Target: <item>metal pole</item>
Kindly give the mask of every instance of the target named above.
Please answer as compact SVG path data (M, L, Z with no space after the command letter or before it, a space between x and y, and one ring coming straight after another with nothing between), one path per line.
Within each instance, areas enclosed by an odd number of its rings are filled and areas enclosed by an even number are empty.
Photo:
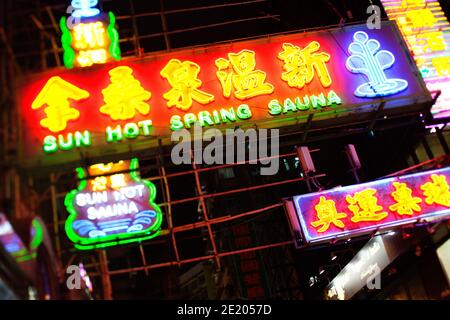
M271 205L267 207L262 208L231 216L222 217L216 218L209 220L209 224L217 224L227 222L245 217L266 211L268 211L277 208L283 207L283 203L276 203L278 204ZM174 233L178 232L182 232L190 230L197 228L205 227L207 223L203 221L201 222L175 227L173 230Z
M245 5L250 4L254 4L258 3L267 2L267 0L252 0L250 1L246 1L229 3L214 5L210 5L190 8L176 9L164 11L165 14L172 14L192 12L196 12L204 10L219 9L227 7L233 7ZM160 13L158 12L150 12L148 13L144 13L136 14L136 17L140 17L138 18L144 17L160 15ZM117 17L118 20L129 18L129 16L124 15L122 16Z
M209 236L214 256L216 263L216 269L220 271L220 259L217 254L217 250L215 242L214 237L209 219L205 202L203 195L203 192L201 188L201 185L199 177L197 170L197 165L196 167L195 159L192 158L192 161L193 167L195 171L194 175L195 175L196 184L197 192L199 196L199 201L202 209L204 220L205 221Z
M283 181L279 181L255 186L220 192L202 195L203 196L198 196L177 200L171 202L172 205L177 204L193 201L199 200L201 198L207 199L208 198L223 196L236 193L255 190L263 188L276 186L290 183L297 182L305 180L305 178L301 177L299 178L291 179ZM326 176L324 174L320 174L315 176L317 178ZM162 207L168 204L158 204Z
M107 255L105 250L101 250L97 253L99 254L99 258L100 266L103 291L104 300L112 300L112 288L110 279L110 275L108 267Z
M287 241L265 245L249 248L220 253L216 256L222 257L244 253L254 251L262 250L270 248L279 247L288 245L292 245L294 242L291 240ZM134 272L142 271L146 269L153 269L178 265L177 261L170 261L172 262L167 262L156 264L139 267L121 269L109 271L109 275L115 275L127 273ZM204 256L182 260L179 263L184 264L208 260L214 258L214 255L207 255ZM92 273L89 275L95 276L99 276L98 274Z
M164 187L165 192L163 194L165 199L164 199L167 203L167 219L169 231L171 235L172 244L174 249L175 256L177 261L180 261L179 253L178 250L173 226L172 211L171 201L170 190L167 177L165 168L163 163L161 163L160 168L160 175L162 175Z
M443 134L441 129L437 129L436 132L438 138L443 149L445 153L446 154L450 154L450 149L446 140Z
M163 30L166 47L167 51L171 49L170 37L169 39L166 17L164 10L164 5L163 0L160 0L160 16Z
M53 228L55 239L55 244L56 252L58 256L59 259L61 259L61 247L59 233L59 221L57 205L56 196L56 178L54 173L50 173L50 180L51 184L50 188L51 198L52 211L53 221Z
M133 30L133 34L134 44L135 48L136 56L141 56L141 49L140 45L139 36L136 18L135 13L134 4L133 0L129 0L131 14L132 20Z
M147 264L147 263L144 250L142 244L139 244L139 247L142 261L144 266L148 265ZM149 275L147 267L144 271L145 271L146 276L148 276Z

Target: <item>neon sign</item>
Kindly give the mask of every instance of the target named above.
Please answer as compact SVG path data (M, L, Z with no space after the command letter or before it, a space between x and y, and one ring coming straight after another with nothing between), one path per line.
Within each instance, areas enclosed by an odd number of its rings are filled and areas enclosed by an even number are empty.
M98 4L98 0L75 0L71 1L71 6L75 9L72 14L73 17L79 18L84 17L86 18L95 16L99 14L100 10L96 8L92 8L94 7Z
M186 50L150 57L130 59L91 68L52 71L38 76L23 87L19 94L26 152L22 155L26 162L38 159L51 162L66 161L70 154L78 159L81 152L88 152L92 156L103 149L128 151L130 143L135 148L145 148L161 139L163 144L174 130L190 129L196 121L203 127L214 127L222 129L257 125L265 128L293 125L305 122L313 114L314 121L331 120L346 124L358 109L358 122L382 101L386 103L385 114L396 108L415 106L424 109L431 99L424 85L417 75L416 68L399 42L399 37L392 22L384 22L383 29L364 32L365 26L354 26L312 33L295 34L276 37L269 40L256 40L234 43L232 49L225 45L209 47L203 50ZM348 58L347 48L356 48L355 39L361 40L361 49L373 50L370 55ZM377 58L377 67L359 67L359 61L368 63ZM53 156L65 152L65 157ZM359 35L367 37L365 45L363 40Z
M304 238L308 242L317 242L371 232L377 230L388 229L397 226L435 218L444 219L450 216L450 167L447 168L380 180L368 183L337 188L325 191L293 197Z
M223 90L223 96L229 98L233 89L234 89L234 96L238 99L243 100L266 94L271 94L274 90L274 86L266 82L266 73L260 70L256 70L256 54L254 51L245 49L236 54L237 53L228 53L228 60L220 58L215 61L218 70L216 74L218 79L219 79Z
M171 59L165 67L161 70L160 75L167 80L172 88L162 96L167 100L167 105L169 108L174 106L182 110L186 110L190 109L194 101L204 105L214 101L214 96L199 89L203 82L198 77L201 68L199 65L191 61L181 61L177 59Z
M27 247L21 239L14 230L12 226L4 214L0 213L0 244L4 246L5 250L19 263L28 261L37 258L37 250L43 240L43 227L37 218L32 220L30 233L31 239L30 243Z
M100 112L104 114L108 114L112 120L127 120L135 118L136 111L143 115L147 115L150 110L150 105L145 102L151 98L151 93L145 90L140 83L133 75L133 71L130 67L122 66L113 69L109 71L111 82L102 92L106 104L100 107Z
M33 110L38 109L45 105L47 106L44 110L46 117L40 121L40 126L47 128L52 132L58 132L66 129L68 121L78 119L80 114L78 110L74 109L70 105L69 99L77 101L88 98L89 96L89 92L85 91L58 77L52 77L46 84L45 86L33 102L31 106Z
M316 72L324 89L325 88L330 87L332 83L326 64L330 61L331 57L327 52L317 52L320 48L320 43L316 41L311 41L306 47L302 49L290 43L284 43L282 46L284 50L278 54L278 58L284 62L283 69L286 72L283 72L281 77L289 86L301 89L307 84L311 83Z
M386 50L380 50L380 42L375 39L370 39L366 32L358 31L353 36L354 41L349 46L349 51L351 55L347 60L346 65L349 70L354 73L364 73L370 81L361 85L355 90L355 95L359 97L372 97L393 95L406 89L409 83L402 79L387 79L384 70L392 67L395 62L395 58L393 54Z
M71 2L74 10L68 20L63 16L60 21L60 26L62 33L61 41L64 52L63 57L64 64L67 68L80 67L88 67L97 64L103 64L112 60L121 60L121 54L119 44L119 37L115 25L116 20L114 15L111 11L107 15L101 14L99 9L93 7L97 5L98 0L75 0Z
M117 163L97 164L89 167L87 171L81 168L76 169L80 180L78 188L67 194L64 203L70 215L65 224L66 233L77 249L86 250L111 246L124 243L137 242L153 238L159 234L162 221L162 214L160 208L155 204L156 188L150 181L140 179L138 172L138 159L133 159L129 161L121 161Z
M433 107L431 111L435 118L450 117L450 24L441 8L438 0L382 0L384 7L389 18L397 22L403 36L413 54L417 65L427 85L428 89L432 92L441 91L441 94Z

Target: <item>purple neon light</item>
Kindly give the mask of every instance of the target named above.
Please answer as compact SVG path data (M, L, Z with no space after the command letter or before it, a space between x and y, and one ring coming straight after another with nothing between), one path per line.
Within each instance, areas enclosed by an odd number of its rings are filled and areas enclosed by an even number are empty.
M431 205L426 204L420 187L423 183L431 181L430 178L432 174L436 174L445 175L450 182L450 167L429 171L397 177L384 179L363 184L340 187L325 191L302 195L294 197L294 201L302 232L307 243L324 241L352 236L359 234L371 233L370 231L391 229L398 226L428 220L432 218L443 218L450 217L450 208L435 204ZM379 222L361 222L355 223L349 221L353 214L348 208L348 205L344 199L345 195L352 195L357 192L368 188L373 188L377 190L378 204L383 207L383 211L388 213L388 217ZM337 212L343 212L347 214L346 228L343 230L332 226L326 231L322 233L318 233L316 229L310 225L311 221L317 220L316 212L314 207L318 202L321 196L325 196L326 199L335 200ZM413 196L418 197L422 199L421 207L422 211L411 216L401 216L396 213L389 210L388 206L396 203L390 194L393 190L392 181L405 182L413 191Z

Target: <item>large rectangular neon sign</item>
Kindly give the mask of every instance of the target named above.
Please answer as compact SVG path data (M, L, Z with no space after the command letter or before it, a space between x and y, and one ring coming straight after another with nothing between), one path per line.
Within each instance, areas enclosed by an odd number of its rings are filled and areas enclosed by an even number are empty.
M397 21L399 27L415 59L417 65L427 85L428 89L432 92L441 91L441 95L436 102L432 109L432 113L435 118L450 117L450 24L437 0L381 0L390 19Z
M386 102L384 112L391 113L413 112L413 106L425 106L431 99L406 49L402 44L401 37L393 23L386 21L381 30L368 30L364 24L310 33L295 34L150 56L138 59L131 59L75 70L56 70L36 76L21 87L19 96L24 150L21 158L26 162L39 160L41 164L79 160L80 153L91 156L129 152L131 144L134 150L158 145L158 139L169 141L170 133L184 128L190 129L196 121L205 127L248 127L252 126L277 127L305 122L310 114L314 114L314 121L327 120L348 122L351 116L361 121L361 115L376 109L381 102Z
M341 238L390 228L432 218L445 218L450 216L450 167L447 168L380 180L368 183L337 188L325 191L298 196L294 197L294 202L304 238L308 242L315 242Z

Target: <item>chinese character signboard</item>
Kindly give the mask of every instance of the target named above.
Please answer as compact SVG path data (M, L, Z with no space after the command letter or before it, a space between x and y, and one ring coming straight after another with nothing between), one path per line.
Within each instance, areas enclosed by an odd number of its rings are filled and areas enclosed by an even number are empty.
M441 90L441 95L432 109L432 113L435 118L450 117L450 24L437 0L382 0L384 7L389 18L396 21L412 53L429 90L433 92Z
M80 180L78 188L70 192L65 199L65 205L70 215L66 221L65 228L69 239L74 242L76 248L82 250L105 247L125 243L140 241L152 238L159 234L162 221L162 214L159 207L155 204L156 188L150 181L140 179L138 171L138 159L133 159L129 161L121 161L117 163L99 164L91 166L86 170L78 168L77 173Z
M157 146L160 138L163 144L170 143L170 135L174 130L191 129L195 122L206 128L264 127L270 128L302 124L312 113L314 123L339 122L345 124L368 117L384 101L384 113L399 115L405 112L416 112L430 105L431 98L393 23L386 21L381 30L367 30L365 24L309 33L295 34L162 54L110 63L81 69L57 70L36 76L20 86L19 102L22 121L23 159L25 163L38 160L41 164L79 160L82 154L90 156L121 153Z
M372 231L391 228L399 225L413 223L420 220L431 218L444 218L450 215L450 168L437 170L380 180L368 183L337 188L325 191L293 197L304 239L308 242L315 242L350 236L351 235L367 233Z
M62 47L64 52L63 57L64 64L67 68L80 67L88 67L97 64L102 64L114 60L120 60L121 56L118 33L115 27L116 18L112 12L106 14L101 13L99 9L94 8L98 1L96 0L73 0L71 7L73 11L71 16L67 19L63 16L60 21L61 37Z

